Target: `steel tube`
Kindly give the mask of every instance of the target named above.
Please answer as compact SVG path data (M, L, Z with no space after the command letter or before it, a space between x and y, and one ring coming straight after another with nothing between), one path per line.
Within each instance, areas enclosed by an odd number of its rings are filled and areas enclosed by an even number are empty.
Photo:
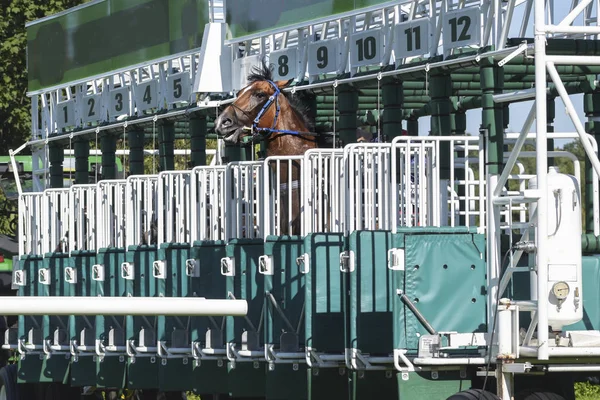
M418 365L486 365L488 360L484 357L462 358L428 358L413 358L413 364ZM492 359L492 363L495 364L495 360Z
M600 371L600 365L588 365L566 364L561 365L550 365L546 368L548 372L575 372Z
M152 315L171 316L246 316L248 307L246 300L218 300L201 298L135 297L87 297L53 296L19 297L1 296L0 300L3 315L121 315L144 316Z
M549 347L547 349L549 357L596 357L600 356L600 347ZM520 357L536 357L537 355L538 347L530 346L519 346Z

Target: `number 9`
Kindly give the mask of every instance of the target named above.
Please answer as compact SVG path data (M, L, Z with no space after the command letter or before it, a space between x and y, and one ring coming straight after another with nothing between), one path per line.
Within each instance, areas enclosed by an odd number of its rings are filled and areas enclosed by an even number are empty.
M317 67L322 69L328 66L328 49L326 46L322 46L317 49L317 58L318 64L317 62Z

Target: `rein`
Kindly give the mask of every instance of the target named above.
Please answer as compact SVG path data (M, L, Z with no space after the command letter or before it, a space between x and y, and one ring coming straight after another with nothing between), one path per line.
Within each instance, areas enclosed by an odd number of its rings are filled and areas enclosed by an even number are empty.
M275 129L280 111L280 107L278 97L281 93L279 87L272 81L268 80L268 81L274 89L274 93L269 98L255 118L251 127L244 129L250 130L253 138L257 138L260 134L264 138L268 138L272 133L286 134L298 136L303 135L318 136L318 134L313 132L307 132L279 129ZM266 112L273 104L274 102L276 107L275 116L271 128L258 127L259 122ZM247 115L245 111L241 110Z

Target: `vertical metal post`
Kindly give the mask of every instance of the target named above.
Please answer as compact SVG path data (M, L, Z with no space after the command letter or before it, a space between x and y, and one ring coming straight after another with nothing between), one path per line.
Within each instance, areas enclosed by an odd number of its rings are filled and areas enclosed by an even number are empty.
M418 136L419 128L418 119L416 118L412 118L407 120L407 131L409 136Z
M402 135L402 105L404 101L403 90L403 85L402 81L394 80L390 80L382 82L382 93L383 115L377 117L382 117L382 134L390 141L395 137Z
M189 129L191 153L191 167L206 165L207 162L206 151L207 117L205 113L195 113L190 116L189 123Z
M56 142L51 142L48 146L49 159L50 165L50 186L53 188L63 188L64 173L63 169L64 155L64 150L63 146Z
M171 171L175 169L174 160L174 139L175 135L174 128L174 123L170 121L163 121L158 122L159 128L159 132L158 136L159 144L159 165L160 171Z
M89 184L89 164L90 144L88 140L83 138L74 139L75 174L75 184Z
M344 145L356 142L357 121L358 97L358 91L350 85L342 85L338 90L338 103L339 120L338 127L339 137L343 144Z
M127 138L129 146L129 171L131 175L140 175L144 174L144 129L139 129L133 128L128 130L127 134Z
M593 135L596 141L600 140L600 93L584 93L584 111L588 120L585 125L586 132ZM593 196L594 196L593 183L593 168L591 163L587 157L586 159L584 171L585 191L585 226L584 228L586 233L594 233Z
M548 97L546 105L547 113L547 122L546 124L548 133L554 132L555 106L555 97ZM554 139L547 139L547 145L548 151L554 151ZM548 166L553 166L555 161L554 162L554 158L548 158Z
M544 0L535 0L534 17L534 26L535 40L534 44L535 66L536 112L536 155L537 183L540 190L537 209L538 213L537 246L537 257L536 261L538 290L538 360L549 360L548 339L548 290L547 286L548 274L547 242L548 232L548 223L547 219L548 207L548 197L546 191L548 181L547 177L548 167L547 158L546 109L547 72L545 48L546 44L545 5Z
M457 111L452 114L452 135L461 136L466 136L466 112L462 111ZM459 209L466 212L467 208L467 204L465 199L467 187L467 185L459 185L457 188L457 193L460 199L459 202ZM456 168L455 173L455 180L465 180L467 177L465 168ZM458 221L460 226L466 226L468 216L464 215L459 215ZM468 152L464 155L468 156Z
M450 75L433 71L431 75L429 84L431 100L430 102L431 110L431 131L432 135L441 136L451 136L452 124L451 118L452 104L450 97L452 94L452 81ZM450 154L450 144L448 141L440 142L440 153L439 157L440 169L440 179L445 180L450 179L450 159L454 156Z
M101 137L102 164L102 175L101 179L116 179L116 159L115 155L116 149L116 138L110 134L106 134Z

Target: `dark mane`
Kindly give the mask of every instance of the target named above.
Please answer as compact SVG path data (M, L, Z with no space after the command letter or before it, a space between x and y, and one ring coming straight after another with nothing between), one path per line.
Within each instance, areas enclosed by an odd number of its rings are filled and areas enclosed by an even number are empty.
M309 132L314 132L314 118L309 117L310 110L306 100L303 99L311 94L301 92L291 95L282 91L281 93L284 95L290 104L292 109L295 113L303 122ZM261 81L273 81L273 71L272 64L269 66L263 58L260 66L256 66L252 68L252 72L247 77L248 83L250 84Z

